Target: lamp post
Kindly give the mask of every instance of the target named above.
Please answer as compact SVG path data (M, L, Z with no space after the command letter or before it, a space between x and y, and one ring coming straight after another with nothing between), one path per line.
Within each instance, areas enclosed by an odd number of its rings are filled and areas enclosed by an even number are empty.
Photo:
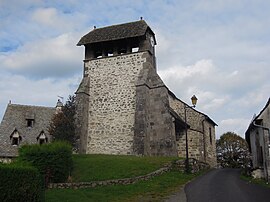
M192 106L186 105L184 106L184 110L185 126L185 130L186 146L186 156L185 167L187 174L189 171L189 162L188 147L188 134L187 129L188 131L187 124L187 109L188 107L195 108L197 101L198 100L194 94L191 98Z

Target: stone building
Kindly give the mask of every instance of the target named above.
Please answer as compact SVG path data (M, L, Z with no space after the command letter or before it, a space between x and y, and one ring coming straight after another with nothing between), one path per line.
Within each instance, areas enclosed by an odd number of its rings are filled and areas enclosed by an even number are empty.
M28 144L41 144L49 142L52 139L48 132L48 129L53 116L60 108L61 108L62 104L59 100L56 108L54 107L31 106L25 105L14 104L8 103L3 119L0 126L0 156L1 160L9 159L18 155L18 149L21 145Z
M77 111L76 116L76 131L80 137L80 153L92 153L138 155L185 156L185 128L188 127L189 156L210 163L213 167L216 163L215 146L215 129L216 123L206 115L190 107L175 96L163 82L157 73L155 51L156 39L154 33L144 20L101 28L95 28L87 34L81 38L77 45L85 45L85 51L83 78L76 94ZM184 110L187 110L187 125L184 121Z
M270 126L270 97L269 99L265 106L262 110L257 116L255 115L247 130L245 134L245 138L248 143L252 158L252 163L253 169L258 170L254 173L257 173L257 177L261 177L264 178L269 181L270 179L270 132L269 134Z

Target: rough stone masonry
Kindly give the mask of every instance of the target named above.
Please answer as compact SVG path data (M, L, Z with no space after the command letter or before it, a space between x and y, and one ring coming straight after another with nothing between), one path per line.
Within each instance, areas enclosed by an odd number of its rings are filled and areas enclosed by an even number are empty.
M191 108L187 110L190 112L186 123L184 122L183 111L187 105L176 97L166 86L156 72L156 66L155 49L156 41L154 33L144 20L101 28L95 28L80 39L78 45L85 45L84 76L80 85L77 91L76 106L76 132L80 137L80 153L139 155L162 156L185 156L184 142L185 142L184 132L187 127L190 135L188 140L191 146L189 155L205 162L211 162L212 166L216 163L214 151L215 147L215 136L214 129L216 124L206 115ZM205 127L207 123L207 133Z

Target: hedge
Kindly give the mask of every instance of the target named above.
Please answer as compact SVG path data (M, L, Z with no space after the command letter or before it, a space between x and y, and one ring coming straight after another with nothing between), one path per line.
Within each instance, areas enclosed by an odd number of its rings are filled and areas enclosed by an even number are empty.
M57 183L60 182L65 182L70 174L72 169L72 149L71 145L65 142L54 142L54 143L39 145L26 145L22 146L19 150L19 156L18 160L23 162L27 162L37 168L44 177L45 183L47 185L51 182Z
M45 193L43 184L40 173L36 168L28 166L23 165L9 164L6 165L0 164L0 202L9 202L14 201L19 202L23 201L26 202L40 202L45 201Z

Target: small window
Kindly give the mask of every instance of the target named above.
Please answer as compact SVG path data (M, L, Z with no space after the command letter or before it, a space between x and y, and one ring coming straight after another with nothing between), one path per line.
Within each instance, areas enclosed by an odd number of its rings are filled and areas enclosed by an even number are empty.
M132 53L134 53L139 51L139 47L133 47L132 49Z
M108 50L106 53L106 56L110 57L113 56L113 51L112 50Z
M27 127L30 128L32 128L34 125L34 119L26 119L27 123Z
M15 129L11 135L10 137L11 141L11 145L14 146L18 146L20 143L22 139L18 131Z
M121 48L120 50L119 48L118 54L123 54L127 53L127 49L125 48Z
M45 134L44 131L40 131L42 132L38 135L37 140L40 145L45 144L43 143L47 143L48 139Z
M12 146L18 146L19 144L19 138L17 138L13 137L12 140Z
M100 51L96 51L95 54L95 58L102 58L102 52Z

